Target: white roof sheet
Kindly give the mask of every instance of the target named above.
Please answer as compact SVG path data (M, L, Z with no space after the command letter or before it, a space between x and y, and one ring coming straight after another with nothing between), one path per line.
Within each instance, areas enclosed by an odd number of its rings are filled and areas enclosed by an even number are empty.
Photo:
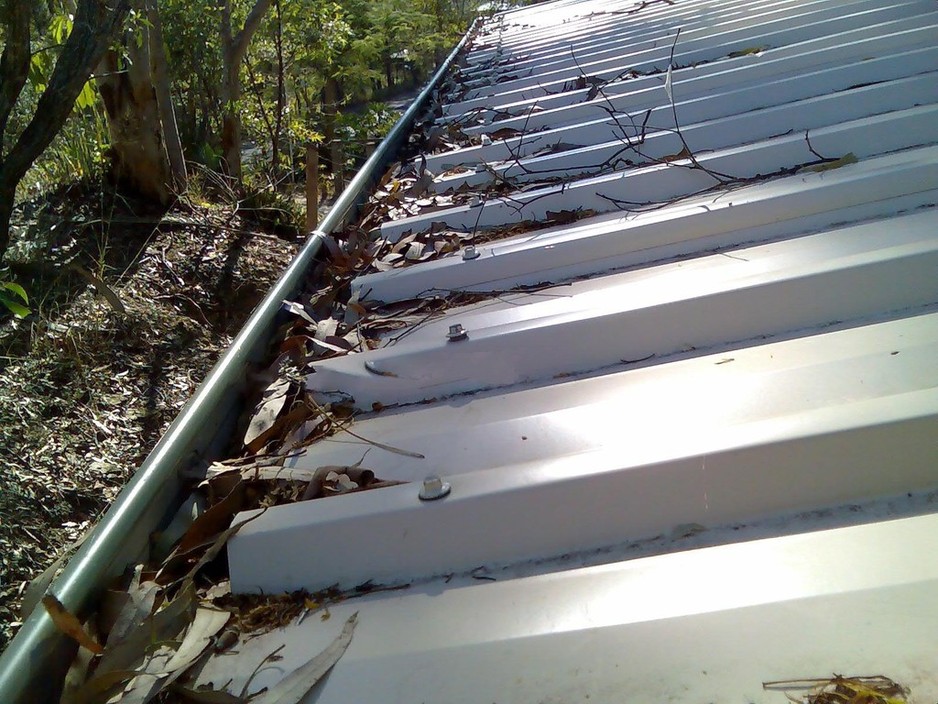
M357 301L400 305L417 298L475 292L432 317L408 317L374 349L318 362L306 383L317 392L350 395L361 412L351 429L309 447L283 471L360 462L402 485L273 508L241 529L229 546L232 585L246 591L352 586L372 580L413 586L337 607L329 623L314 619L244 645L240 655L214 659L204 679L245 678L247 661L286 643L285 660L250 686L270 684L325 644L353 610L360 610L357 636L331 676L305 701L662 701L784 701L761 682L842 672L892 675L923 701L938 695L929 646L938 620L932 493L938 488L938 77L938 9L933 2L559 1L494 15L483 23L426 131L457 145L416 158L427 191L421 202L374 232L391 243L436 230L462 233L463 250L428 261L363 273L351 285ZM420 480L438 474L452 487L440 501L419 501Z

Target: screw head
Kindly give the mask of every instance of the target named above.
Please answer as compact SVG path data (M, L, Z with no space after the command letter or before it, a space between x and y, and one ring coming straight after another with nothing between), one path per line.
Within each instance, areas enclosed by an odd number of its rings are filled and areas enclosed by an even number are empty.
M470 244L471 245L466 246L462 254L462 259L466 261L471 260L477 259L480 255L480 253L474 245Z
M449 326L449 330L446 336L449 341L456 341L466 339L468 336L468 332L462 325L457 323Z
M431 475L424 480L418 496L422 501L429 501L441 499L448 495L451 491L451 487L450 483L443 481L442 478L436 475Z

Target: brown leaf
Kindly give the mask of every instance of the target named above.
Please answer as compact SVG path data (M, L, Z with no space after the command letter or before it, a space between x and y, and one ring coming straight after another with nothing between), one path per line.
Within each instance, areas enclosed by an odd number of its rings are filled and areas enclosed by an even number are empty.
M257 453L272 440L287 433L300 423L313 415L314 410L304 403L297 403L287 414L280 417L265 431L246 446L248 451L253 454ZM315 344L320 344L318 340Z
M693 155L685 145L678 153L662 157L659 161L666 162L671 162L689 158Z
M245 508L247 484L241 480L222 500L208 509L194 521L174 552L174 556L183 554L208 541L212 536L216 535L229 526L234 515Z
M66 609L62 603L52 594L46 594L41 601L54 624L60 631L74 640L83 647L96 654L101 654L105 649L87 633L78 618Z
M307 345L312 339L310 336L301 334L288 337L281 343L279 351L284 354L289 354L295 358L301 358L307 356Z
M560 211L546 211L547 220L553 225L563 225L575 222L579 217L579 213L574 210L564 210Z
M497 130L489 135L493 140L502 140L511 138L524 134L521 130L509 127L505 127Z

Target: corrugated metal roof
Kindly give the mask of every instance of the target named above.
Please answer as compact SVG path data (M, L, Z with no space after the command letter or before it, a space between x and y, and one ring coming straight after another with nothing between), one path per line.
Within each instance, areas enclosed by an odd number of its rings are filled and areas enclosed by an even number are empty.
M423 150L402 175L381 185L365 222L382 243L376 263L351 283L354 306L386 324L377 347L318 362L306 385L323 396L344 394L361 412L352 427L293 456L285 471L364 463L381 477L407 484L270 509L240 530L229 546L233 588L266 592L378 581L412 586L337 607L334 622L308 621L256 640L206 667L204 680L244 682L260 655L287 643L281 671L290 671L331 638L349 612L361 611L354 644L311 701L663 701L783 701L761 682L842 672L893 675L924 701L938 695L931 654L937 622L934 494L938 486L938 89L938 10L933 2L560 1L495 15L482 24L423 130ZM417 490L427 475L439 475L452 489L441 501L420 501ZM274 671L256 677L255 688L280 679Z

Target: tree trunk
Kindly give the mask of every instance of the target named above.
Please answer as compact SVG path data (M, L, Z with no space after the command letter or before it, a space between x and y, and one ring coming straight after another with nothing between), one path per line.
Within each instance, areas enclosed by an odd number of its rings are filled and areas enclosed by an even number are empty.
M277 94L275 124L272 137L271 171L276 184L280 176L280 140L286 100L285 85L285 71L283 45L283 26L280 0L275 0L277 23L275 42L278 69L277 80Z
M110 138L111 171L116 182L149 199L156 200L165 206L171 199L171 172L162 132L159 107L150 71L149 35L151 28L146 26L140 29L144 34L143 41L139 43L133 33L128 32L123 48L128 60L122 63L118 50L109 50L102 63L101 77L98 82L106 113ZM143 0L136 0L136 9L142 9Z
M5 43L0 61L0 156L2 156L7 125L14 106L28 78L31 54L29 24L31 15L30 0L8 0L4 19L6 32Z
M185 165L171 98L163 41L156 0L132 0L135 9L148 18L147 24L141 27L142 41L133 33L128 32L122 45L128 59L122 62L119 51L113 49L105 55L98 84L105 108L109 128L112 175L115 181L147 198L165 205L170 202L174 194L185 188L186 178Z
M224 107L221 144L222 150L222 166L226 174L239 185L242 179L241 156L241 123L237 104L241 96L240 73L240 64L244 57L248 46L264 15L270 7L272 0L257 0L247 17L244 25L237 35L232 35L230 0L224 0L221 10L221 36L223 69L221 97Z
M187 174L183 150L173 105L167 68L168 64L166 56L157 0L147 0L147 15L150 26L150 71L156 93L159 114L175 192L182 192L187 187Z
M19 181L4 165L0 165L0 255L4 254L9 244L10 236L10 220L14 205L16 187Z
M34 161L49 145L66 120L85 84L119 30L130 8L130 0L78 0L74 15L73 28L63 46L46 88L38 100L36 111L10 151L0 163L0 256L5 253L9 239L9 218L12 210L16 187ZM8 0L8 10L24 0ZM0 94L8 89L0 76Z
M339 86L336 78L331 76L326 78L322 93L323 134L324 134L323 142L327 147L327 164L331 171L335 172L337 165L335 155L337 109L339 98Z

